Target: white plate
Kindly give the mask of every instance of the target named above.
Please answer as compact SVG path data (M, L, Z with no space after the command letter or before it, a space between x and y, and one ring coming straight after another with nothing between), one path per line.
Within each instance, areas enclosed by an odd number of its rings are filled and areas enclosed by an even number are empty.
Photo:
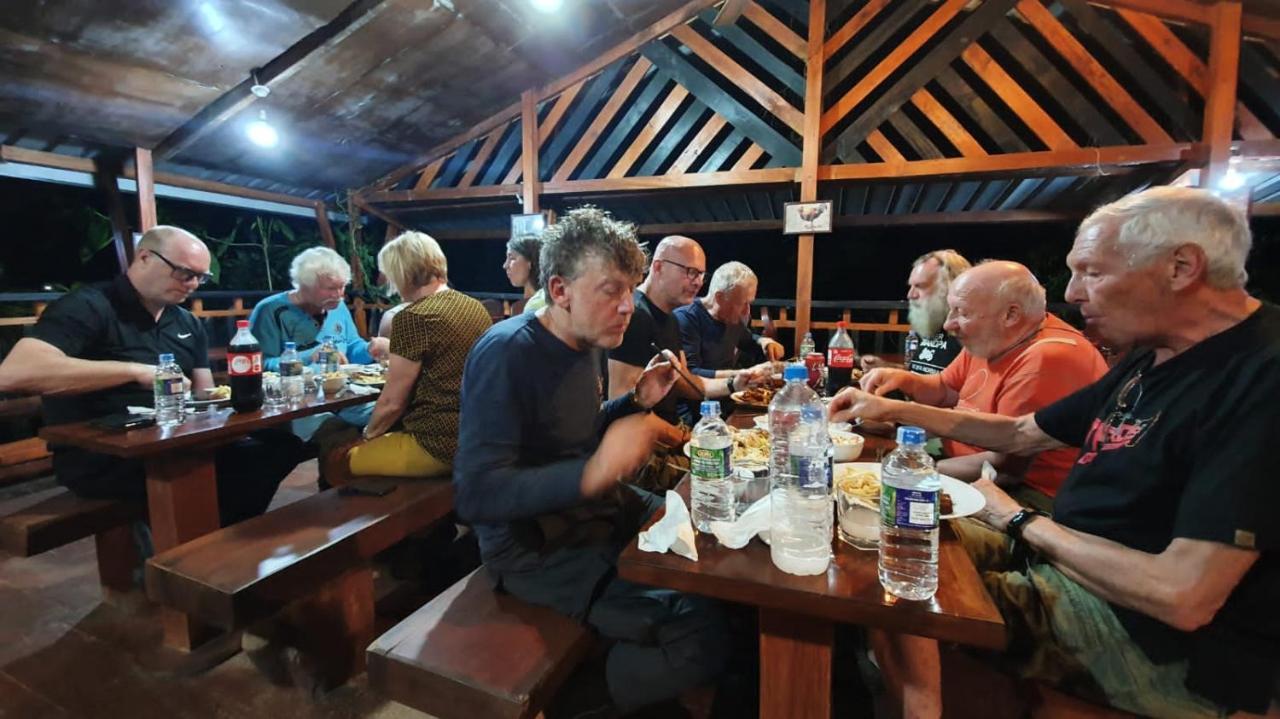
M967 483L946 475L939 475L943 490L951 496L953 509L951 513L941 515L941 519L955 519L971 515L976 513L985 507L985 497ZM838 471L871 471L879 480L881 469L881 464L873 462L855 462L837 465L847 469Z

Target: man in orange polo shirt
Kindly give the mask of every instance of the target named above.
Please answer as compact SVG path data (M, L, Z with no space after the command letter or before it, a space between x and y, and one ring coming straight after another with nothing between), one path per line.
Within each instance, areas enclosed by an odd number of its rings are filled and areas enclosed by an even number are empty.
M1108 369L1098 350L1078 331L1046 311L1045 290L1026 267L1015 262L987 261L957 277L948 294L949 312L944 329L959 340L965 349L940 375L925 376L894 369L875 369L862 379L862 388L879 395L900 389L920 403L960 410L1018 416L1036 411L1101 378ZM1018 457L944 439L946 458L937 464L939 472L967 481L978 479L983 461L989 461L999 471L997 482L1026 505L1049 511L1058 489L1074 462L1078 451L1068 448L1046 451L1032 457Z

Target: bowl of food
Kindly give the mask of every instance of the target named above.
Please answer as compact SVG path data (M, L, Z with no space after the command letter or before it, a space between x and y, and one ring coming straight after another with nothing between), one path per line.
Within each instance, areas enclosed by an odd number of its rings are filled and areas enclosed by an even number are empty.
M851 462L856 460L862 452L865 442L864 437L847 429L837 429L834 425L828 430L833 446L833 462ZM847 422L844 427L848 427Z
M231 389L227 384L213 387L201 389L193 393L192 399L202 402L212 402L229 400L231 396Z
M331 372L323 374L323 389L326 395L335 394L343 390L346 386L348 379L347 374L340 372Z

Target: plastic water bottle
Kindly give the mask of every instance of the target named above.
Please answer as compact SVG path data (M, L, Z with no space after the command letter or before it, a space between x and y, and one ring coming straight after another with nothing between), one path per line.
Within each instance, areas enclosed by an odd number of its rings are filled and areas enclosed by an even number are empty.
M816 350L816 345L811 332L806 332L801 342L799 349L799 358L803 360Z
M154 406L156 423L164 428L180 424L185 418L185 381L182 369L176 362L173 353L164 353L159 355L155 372L154 387Z
M720 416L719 401L702 401L700 408L702 418L694 427L690 443L690 465L692 478L691 495L692 518L698 531L710 532L712 521L735 521L734 481L731 473L732 436L728 427Z
M303 401L305 393L304 376L304 366L298 354L295 342L285 342L279 365L281 386L281 391L287 403L294 406L300 405Z
M940 482L932 459L925 450L926 437L923 428L904 426L897 431L898 447L883 459L881 481L881 524L879 554L879 580L885 589L896 596L910 600L927 600L937 592L937 573Z
M336 346L332 338L325 338L317 352L316 364L318 365L316 369L323 374L328 374L340 371L341 367Z
M833 522L833 508L830 491L830 463L831 447L826 425L824 408L815 392L806 385L807 371L803 365L795 364L784 368L785 387L775 395L770 407L771 457L771 519L770 540L772 561L780 570L797 575L814 575L824 573L830 563Z

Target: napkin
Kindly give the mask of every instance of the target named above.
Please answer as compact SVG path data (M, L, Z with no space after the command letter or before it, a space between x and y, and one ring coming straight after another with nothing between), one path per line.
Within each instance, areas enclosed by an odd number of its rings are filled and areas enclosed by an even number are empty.
M665 497L665 513L662 519L640 534L638 544L640 551L659 552L670 551L694 561L698 560L694 531L689 511L680 495L674 491L668 490Z
M154 414L154 408L145 406L127 406L126 409L127 413L133 415L141 415L145 416Z
M730 549L738 549L744 547L758 533L767 544L771 517L770 497L766 495L755 502L733 522L717 521L711 522L711 530L721 544Z
M349 383L346 387L346 391L356 395L369 395L376 394L379 392L378 388L371 386Z

